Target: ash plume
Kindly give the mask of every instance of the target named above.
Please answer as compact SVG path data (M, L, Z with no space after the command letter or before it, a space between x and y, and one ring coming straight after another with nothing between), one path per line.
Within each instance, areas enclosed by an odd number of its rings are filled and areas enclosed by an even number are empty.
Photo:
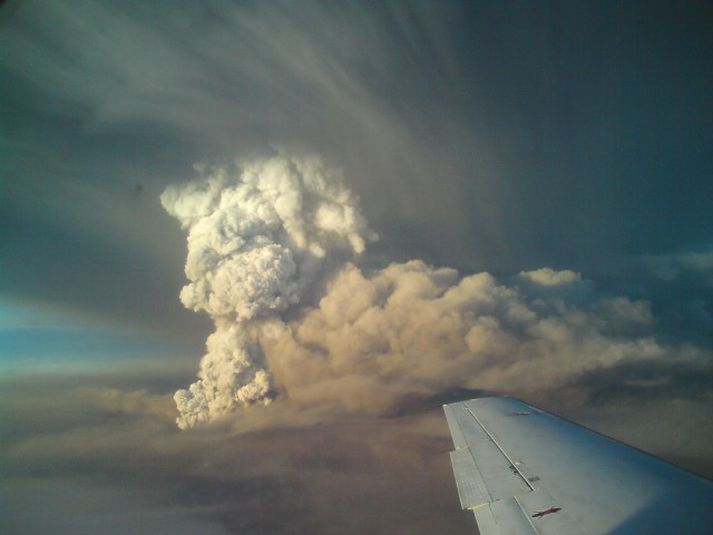
M463 276L448 267L433 267L417 259L365 273L350 260L374 238L352 194L341 185L341 177L318 159L282 155L229 168L202 168L203 178L183 186L168 188L161 197L164 207L188 230L187 283L180 295L185 307L211 315L215 324L195 383L175 393L179 427L186 428L223 416L242 406L270 403L278 392L296 408L321 413L395 414L406 404L457 388L489 390L526 396L571 385L584 375L632 364L645 368L667 362L709 367L705 351L689 345L673 346L661 343L652 333L656 322L649 303L618 296L598 296L594 284L575 271L546 268L522 272L502 282L486 272Z
M432 267L417 259L368 273L348 262L330 283L318 305L290 323L274 337L264 341L277 384L289 392L291 400L306 408L330 404L339 411L378 415L398 413L401 405L414 397L424 399L459 388L529 396L559 388L576 378L595 370L614 369L625 363L646 367L665 362L701 362L702 352L691 347L670 347L660 343L650 332L654 322L648 302L619 297L596 297L591 283L572 271L537 270L521 273L504 284L486 272L461 277L455 269Z
M278 156L220 168L199 168L203 178L185 185L168 187L161 196L162 205L188 233L188 251L185 272L190 282L181 290L180 299L186 308L207 313L215 322L215 331L207 340L207 352L201 361L197 380L187 389L177 391L174 397L179 413L177 424L184 429L229 413L239 406L270 403L273 394L271 379L259 342L261 324L300 303L310 288L323 274L330 256L358 254L364 250L365 241L376 238L368 229L352 194L341 186L338 171L328 169L318 158Z

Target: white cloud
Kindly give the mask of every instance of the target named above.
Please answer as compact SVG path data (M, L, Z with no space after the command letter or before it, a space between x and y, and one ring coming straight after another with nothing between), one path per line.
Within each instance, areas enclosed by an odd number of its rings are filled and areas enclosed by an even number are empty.
M582 281L581 274L575 272L570 270L566 270L556 271L548 267L544 267L536 270L519 272L520 277L524 279L543 286L558 286L570 284Z

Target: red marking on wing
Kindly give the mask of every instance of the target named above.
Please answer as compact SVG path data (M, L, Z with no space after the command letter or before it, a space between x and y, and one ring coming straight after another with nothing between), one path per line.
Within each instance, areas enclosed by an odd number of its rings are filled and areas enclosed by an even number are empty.
M548 514L556 513L557 512L561 510L561 508L559 507L554 507L554 506L547 509L540 511L536 512L531 516L535 518L540 518Z

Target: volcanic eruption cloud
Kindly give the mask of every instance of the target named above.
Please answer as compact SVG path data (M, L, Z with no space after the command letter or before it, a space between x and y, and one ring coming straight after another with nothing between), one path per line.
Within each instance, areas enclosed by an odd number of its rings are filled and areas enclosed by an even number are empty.
M561 385L588 371L605 369L622 363L667 359L698 360L698 350L663 346L649 333L654 322L648 302L618 297L595 298L592 284L574 271L545 268L516 274L503 285L487 272L462 277L453 269L432 267L419 260L392 264L368 275L350 261L377 236L369 229L353 195L342 185L341 173L327 167L319 158L283 155L222 167L198 167L201 178L185 185L168 187L161 196L162 205L188 233L188 252L185 270L189 283L181 290L180 299L188 309L209 314L216 328L208 338L196 382L175 393L179 427L185 429L226 415L243 406L268 404L278 393L301 407L331 406L343 411L384 415L408 399L433 395L455 387L518 391Z
M186 428L228 413L238 406L269 403L273 394L271 379L259 342L261 327L290 308L299 306L305 294L320 277L331 255L363 253L366 239L373 239L351 193L339 185L338 172L327 170L317 158L275 157L251 162L239 168L200 169L205 179L179 187L168 187L161 196L162 205L188 232L188 252L185 271L190 282L181 290L180 299L188 309L206 312L215 322L215 331L207 340L207 353L201 361L197 381L186 390L178 390L174 397L180 415L177 420L179 427Z

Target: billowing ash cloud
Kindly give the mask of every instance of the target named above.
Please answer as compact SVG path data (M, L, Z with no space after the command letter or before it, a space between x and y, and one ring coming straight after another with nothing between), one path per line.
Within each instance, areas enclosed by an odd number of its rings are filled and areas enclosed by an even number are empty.
M632 363L643 366L657 362L684 363L701 362L700 350L664 346L650 334L654 321L648 302L618 297L595 297L591 283L572 271L524 271L505 285L486 272L460 278L455 269L435 268L417 260L404 263L396 263L369 275L348 263L332 281L320 304L289 324L273 338L263 340L278 384L298 403L306 407L329 403L343 410L376 414L393 413L413 397L426 399L457 387L529 395L558 388L586 373Z
M199 379L186 390L179 390L174 396L180 415L176 423L183 429L230 412L237 406L269 402L272 394L271 381L259 343L261 324L302 301L312 287L328 271L329 263L342 255L346 257L364 250L366 240L373 239L351 193L339 185L339 172L326 168L318 158L277 156L227 168L199 168L203 179L178 187L169 187L161 196L162 205L188 232L188 252L185 272L190 281L180 293L181 301L189 309L205 312L215 320L215 331L207 340L207 353L201 361Z
M281 156L245 164L239 170L203 169L204 179L179 188L169 188L162 196L163 205L189 231L186 273L191 282L181 291L181 300L190 309L207 312L215 321L216 330L207 340L208 353L202 358L198 381L175 395L182 429L228 413L238 406L269 402L277 391L297 407L376 414L394 413L407 404L457 388L486 389L522 395L566 386L585 374L631 364L644 367L660 363L708 363L702 351L689 346L674 347L662 344L653 336L654 319L649 303L616 296L597 297L593 283L574 271L545 268L522 272L503 282L485 272L462 277L455 269L432 267L419 260L393 264L368 274L349 260L372 237L351 193L337 185L340 177L316 159Z

